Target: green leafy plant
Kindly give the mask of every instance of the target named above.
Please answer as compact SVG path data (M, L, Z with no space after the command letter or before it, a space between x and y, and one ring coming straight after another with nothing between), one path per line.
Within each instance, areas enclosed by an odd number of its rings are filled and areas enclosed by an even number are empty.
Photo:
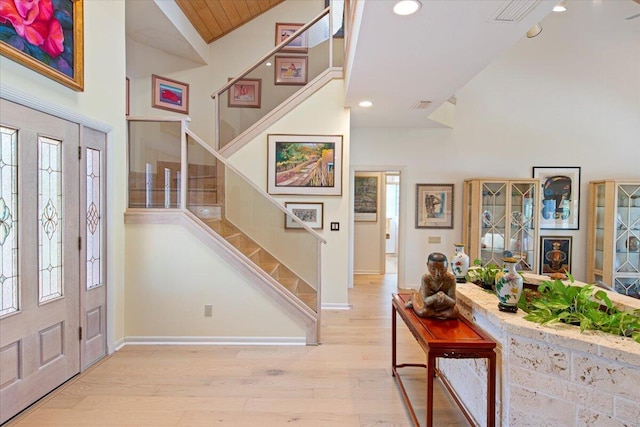
M467 281L477 284L486 289L491 289L495 282L495 277L497 273L502 270L496 265L492 263L490 263L485 266L482 265L482 261L479 259L475 259L472 267L468 271L466 277Z
M601 290L595 291L594 285L579 286L575 285L567 285L558 279L554 281L544 281L538 286L537 290L525 289L519 303L519 308L526 312L524 319L544 325L562 322L568 324L579 325L581 333L588 329L630 337L640 344L640 309L626 312L615 307L605 292ZM574 282L573 276L568 275L570 282Z

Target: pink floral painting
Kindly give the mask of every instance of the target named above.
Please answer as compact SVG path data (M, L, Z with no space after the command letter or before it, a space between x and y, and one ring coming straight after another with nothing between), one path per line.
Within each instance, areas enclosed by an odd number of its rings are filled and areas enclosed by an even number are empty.
M60 81L77 90L82 90L82 78L77 75L82 72L82 60L76 56L83 55L78 45L82 45L82 0L0 0L0 53L55 79L63 78L69 81Z

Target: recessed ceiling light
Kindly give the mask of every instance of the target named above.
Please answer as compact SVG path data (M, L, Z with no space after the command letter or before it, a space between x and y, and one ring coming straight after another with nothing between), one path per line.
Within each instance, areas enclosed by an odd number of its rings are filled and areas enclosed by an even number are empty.
M269 67L273 64L271 62L267 62L264 64L268 67Z
M559 5L554 6L553 11L554 12L563 12L567 10L564 0L558 4Z
M416 0L400 0L394 5L393 9L394 13L398 14L403 16L412 14L418 11L421 7L420 1Z
M358 105L362 107L370 107L374 104L371 101L365 100L360 102L359 103Z

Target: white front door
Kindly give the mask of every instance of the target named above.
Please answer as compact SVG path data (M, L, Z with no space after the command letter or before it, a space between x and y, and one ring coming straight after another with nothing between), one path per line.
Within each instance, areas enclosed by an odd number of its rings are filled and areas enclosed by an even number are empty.
M0 244L2 251L0 265L0 423L5 421L79 372L80 366L79 309L80 305L79 284L79 155L80 126L76 124L0 99L0 133L1 137L0 184Z

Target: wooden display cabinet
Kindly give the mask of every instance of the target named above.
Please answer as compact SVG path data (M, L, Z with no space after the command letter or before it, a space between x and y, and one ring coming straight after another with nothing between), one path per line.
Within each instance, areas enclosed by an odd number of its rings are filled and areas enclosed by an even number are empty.
M537 273L539 264L538 255L539 248L538 235L539 180L534 178L526 179L482 179L477 178L464 180L463 204L464 208L463 223L463 239L467 253L472 261L481 258L483 266L491 263L501 266L505 250L510 251L513 256L520 259L517 267L518 271Z
M619 293L628 295L640 299L640 181L630 181L603 180L589 182L588 238L587 281L591 283L603 284Z

